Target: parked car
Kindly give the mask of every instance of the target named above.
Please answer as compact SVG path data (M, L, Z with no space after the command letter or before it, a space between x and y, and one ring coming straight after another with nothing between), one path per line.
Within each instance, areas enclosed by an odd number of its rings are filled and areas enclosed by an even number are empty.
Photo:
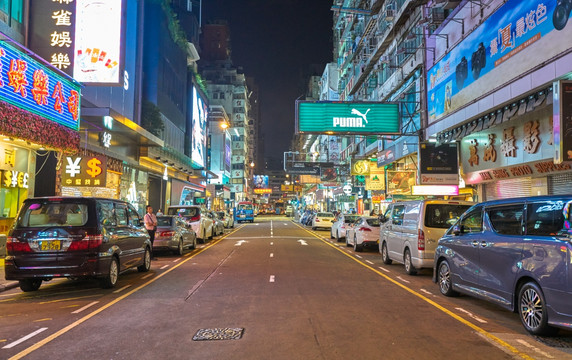
M312 215L312 212L308 210L306 210L301 214L299 222L301 223L299 224L305 225L308 218L309 217Z
M5 261L5 276L7 280L18 280L21 290L26 292L38 290L43 281L64 277L73 278L99 278L104 289L116 286L119 273L134 266L141 272L149 271L151 262L151 245L148 234L143 225L143 220L131 204L120 200L86 197L43 197L26 199L7 238L7 255Z
M331 229L332 225L332 224L335 220L335 217L333 213L329 212L318 212L312 220L311 227L312 225L312 230L315 230L319 228Z
M390 204L384 216L382 216L383 225L380 231L380 253L385 264L390 264L394 261L404 264L406 272L411 275L416 274L417 270L424 268L432 268L435 251L439 238L457 221L458 217L474 203L468 202L441 200L415 200Z
M347 229L346 238L346 246L351 246L352 244L355 252L362 252L364 247L372 247L377 249L379 242L379 234L380 222L377 217L361 216Z
M183 255L184 249L186 248L195 249L196 245L196 234L188 223L180 217L171 215L157 216L157 227L153 247L154 250L161 250L165 249L173 251L176 255Z
M211 239L214 235L213 219L207 215L207 210L196 205L177 205L168 207L167 212L168 215L176 215L181 217L190 224L197 237L201 243L205 243L207 239Z
M290 205L286 207L285 215L288 217L292 217L294 214L294 208Z
M224 224L223 222L218 216L215 212L209 210L208 215L213 221L213 232L214 236L220 235L224 233Z
M232 215L225 211L217 211L216 213L219 219L222 221L225 228L234 228L234 218Z
M555 327L572 328L572 244L571 219L572 195L506 199L480 203L470 208L440 240L435 255L433 280L438 282L440 291L443 295L452 296L462 293L486 300L518 313L524 328L532 334L545 335L555 332Z
M336 238L337 242L341 242L346 236L346 232L347 230L355 220L359 218L359 215L349 214L340 214L332 225L330 233L330 238Z

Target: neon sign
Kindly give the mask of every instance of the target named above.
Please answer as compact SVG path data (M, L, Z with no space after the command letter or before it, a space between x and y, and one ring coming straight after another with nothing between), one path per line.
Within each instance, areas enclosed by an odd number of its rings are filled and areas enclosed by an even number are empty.
M80 89L79 85L54 72L37 61L19 51L6 43L0 42L0 100L5 101L11 104L75 130L79 130L80 104Z

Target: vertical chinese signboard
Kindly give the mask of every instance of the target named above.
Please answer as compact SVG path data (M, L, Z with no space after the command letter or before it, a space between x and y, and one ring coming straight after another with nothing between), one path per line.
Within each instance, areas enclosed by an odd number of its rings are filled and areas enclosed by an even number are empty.
M554 156L554 161L557 165L563 162L572 162L572 81L559 81L554 83L553 124L554 145L555 149Z
M30 0L30 36L29 47L48 62L57 68L81 82L93 84L118 84L123 81L123 55L124 22L123 16L124 0Z

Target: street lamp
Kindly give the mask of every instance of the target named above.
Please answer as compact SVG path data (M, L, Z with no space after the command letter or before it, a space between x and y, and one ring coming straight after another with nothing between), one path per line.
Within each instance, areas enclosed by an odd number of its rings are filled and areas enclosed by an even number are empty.
M253 168L255 167L255 164L252 160L250 163L250 167Z
M229 128L229 124L226 122L222 122L220 126L222 128L220 129L227 130L225 129Z

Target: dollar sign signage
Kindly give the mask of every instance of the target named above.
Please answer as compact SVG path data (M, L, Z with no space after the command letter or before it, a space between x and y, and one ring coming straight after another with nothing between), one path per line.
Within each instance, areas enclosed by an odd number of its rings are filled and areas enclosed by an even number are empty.
M73 187L77 186L100 187L106 187L107 161L106 157L98 155L99 156L79 157L70 157L66 158L66 166L64 171L62 171L62 185Z

